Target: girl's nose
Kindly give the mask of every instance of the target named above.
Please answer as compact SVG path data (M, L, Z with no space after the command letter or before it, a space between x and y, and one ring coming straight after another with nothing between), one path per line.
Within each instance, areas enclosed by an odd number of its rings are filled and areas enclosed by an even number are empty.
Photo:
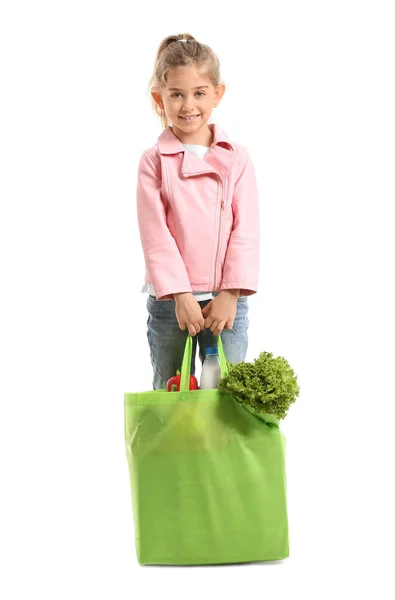
M189 103L185 101L183 105L183 109L187 112L188 112L192 109L194 105L192 99Z

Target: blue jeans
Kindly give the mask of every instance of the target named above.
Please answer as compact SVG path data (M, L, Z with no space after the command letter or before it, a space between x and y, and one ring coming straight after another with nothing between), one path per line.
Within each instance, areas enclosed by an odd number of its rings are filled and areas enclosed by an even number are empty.
M181 330L176 317L174 300L158 301L155 296L149 295L147 301L148 318L147 323L147 336L150 349L150 354L153 371L153 389L164 389L169 378L176 374L178 368L180 371L189 329ZM247 332L249 323L248 316L248 296L239 296L237 303L237 310L232 330L223 329L221 337L226 358L233 363L244 361L247 353L248 343L248 337ZM193 343L191 371L191 375L195 374L196 345L199 341L199 355L202 365L205 358L205 348L217 345L217 339L210 329L205 329L192 337ZM210 300L198 301L202 309ZM214 298L220 292L216 292L212 294Z

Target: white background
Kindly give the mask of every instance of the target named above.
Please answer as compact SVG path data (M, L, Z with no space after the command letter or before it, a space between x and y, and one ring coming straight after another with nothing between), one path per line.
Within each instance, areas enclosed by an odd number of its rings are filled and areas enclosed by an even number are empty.
M394 519L393 470L394 364L394 133L394 20L389 1L214 2L186 3L106 1L3 1L0 14L1 190L0 237L1 275L1 410L0 419L1 501L0 526L1 561L0 596L6 600L34 597L43 599L226 598L315 599L365 597L393 598ZM130 491L123 437L123 393L150 390L152 375L146 332L146 297L140 293L144 271L135 207L137 162L143 150L154 144L162 129L154 114L146 90L158 45L165 35L188 32L214 49L220 60L227 91L213 118L236 141L247 145L256 166L261 203L261 265L259 293L250 298L249 362L263 350L286 357L298 376L301 392L282 426L287 438L287 468L291 558L278 563L205 567L139 567L135 556Z

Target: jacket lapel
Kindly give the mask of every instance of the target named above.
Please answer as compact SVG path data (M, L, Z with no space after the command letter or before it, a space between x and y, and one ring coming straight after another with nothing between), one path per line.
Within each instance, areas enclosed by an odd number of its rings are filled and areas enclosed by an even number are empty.
M211 124L214 135L214 139L209 151L203 159L196 155L185 150L181 142L173 132L169 125L158 138L158 146L161 154L172 154L182 152L184 153L181 170L181 174L186 177L193 176L205 173L211 173L218 174L223 180L227 177L237 161L237 156L233 149L233 146L226 133L215 124Z

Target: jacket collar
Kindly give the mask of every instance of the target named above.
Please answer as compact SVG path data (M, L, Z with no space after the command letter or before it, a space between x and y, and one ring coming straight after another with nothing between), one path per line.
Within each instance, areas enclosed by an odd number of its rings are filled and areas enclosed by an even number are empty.
M185 151L184 147L172 130L171 126L168 126L158 138L158 145L161 154L171 154ZM214 139L212 145L219 145L222 143L228 144L233 152L234 148L230 140L225 131L213 122L209 127L214 135Z
M173 154L183 152L184 154L181 171L183 176L187 176L213 172L219 174L222 178L226 178L230 171L233 169L237 156L233 145L225 131L216 124L212 122L209 126L214 135L214 139L206 156L202 159L194 154L187 152L180 141L174 133L170 125L165 129L159 137L157 144L161 154Z

